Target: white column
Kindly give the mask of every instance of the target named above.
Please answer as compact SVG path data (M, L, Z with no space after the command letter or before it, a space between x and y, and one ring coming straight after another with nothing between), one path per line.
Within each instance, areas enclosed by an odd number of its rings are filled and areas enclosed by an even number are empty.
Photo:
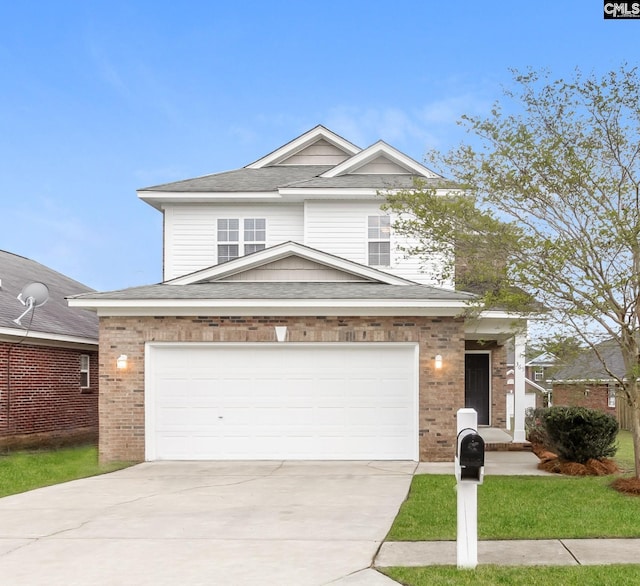
M514 340L515 352L514 385L514 418L513 441L517 443L521 443L526 441L525 423L525 356L527 335L525 331L516 335Z

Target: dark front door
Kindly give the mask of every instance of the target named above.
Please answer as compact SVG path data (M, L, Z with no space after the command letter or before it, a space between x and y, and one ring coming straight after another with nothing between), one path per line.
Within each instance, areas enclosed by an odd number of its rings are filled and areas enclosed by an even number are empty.
M489 405L490 371L489 354L482 353L480 354L465 354L465 407L475 409L477 413L477 419L478 425L489 425Z

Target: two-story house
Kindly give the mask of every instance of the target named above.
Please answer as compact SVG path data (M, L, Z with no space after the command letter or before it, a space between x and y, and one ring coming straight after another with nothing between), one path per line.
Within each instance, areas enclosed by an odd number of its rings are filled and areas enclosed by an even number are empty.
M461 315L474 295L436 284L438 258L426 266L414 258L407 258L393 229L394 219L381 209L384 191L413 188L416 179L438 187L443 178L382 141L362 149L320 125L244 168L138 190L138 197L164 214L164 278L161 284L73 297L70 305L97 310L100 320L101 395L100 400L100 452L103 460L212 459L336 459L453 460L457 408L475 407L481 425L506 428L505 342L514 336L514 317L496 309L467 320ZM524 407L513 438L523 442Z

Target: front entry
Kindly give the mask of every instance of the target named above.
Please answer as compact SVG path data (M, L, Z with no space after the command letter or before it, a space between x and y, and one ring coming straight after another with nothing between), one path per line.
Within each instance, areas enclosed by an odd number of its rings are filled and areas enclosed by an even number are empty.
M465 407L475 409L477 413L477 421L479 425L490 425L489 401L490 389L490 355L487 353L469 353L465 355Z

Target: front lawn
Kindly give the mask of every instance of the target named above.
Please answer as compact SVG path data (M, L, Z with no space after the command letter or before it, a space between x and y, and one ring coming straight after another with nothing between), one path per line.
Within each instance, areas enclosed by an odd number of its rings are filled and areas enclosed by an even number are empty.
M487 476L478 488L478 539L538 539L640 537L640 497L625 496L610 488L613 477L521 476ZM453 475L415 475L408 498L403 504L386 539L395 541L456 540L456 482ZM633 471L633 450L631 434L622 430L618 437L617 463L624 471Z
M640 498L625 496L610 488L612 477L489 476L478 488L478 539L532 539L640 537ZM408 541L429 540L456 540L456 481L452 475L416 475L413 480L408 498L402 506L386 540Z
M98 463L97 447L93 446L82 446L80 447L70 447L53 450L22 451L5 454L0 454L0 497L72 480L96 475L127 467L129 463L116 463L101 467Z

